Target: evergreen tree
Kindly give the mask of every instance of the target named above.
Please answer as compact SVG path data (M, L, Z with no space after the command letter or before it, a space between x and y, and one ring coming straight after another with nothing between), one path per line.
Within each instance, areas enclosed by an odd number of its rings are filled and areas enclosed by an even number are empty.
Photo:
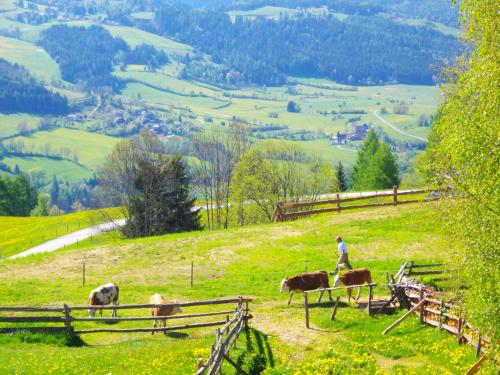
M36 190L32 185L29 179L25 175L21 174L10 178L6 176L0 178L0 215L9 216L29 216L32 209L36 206L37 200Z
M392 154L388 145L380 141L373 128L369 133L362 147L358 152L357 158L352 175L352 190L381 189L387 189L399 184L399 172L396 160Z
M180 156L166 156L164 145L154 133L146 131L137 137L119 142L116 146L99 173L99 183L105 194L105 198L112 204L125 207L126 224L120 229L125 237L140 237L156 235L172 232L176 232L201 229L198 210L194 210L194 200L189 197L189 187L190 179L187 172L187 167Z
M56 176L54 174L52 181L50 189L50 201L52 205L57 205L59 194L60 190L59 183Z
M347 177L343 166L341 162L339 160L339 162L336 169L336 175L337 191L342 192L347 190L348 188Z
M187 173L187 168L180 155L174 155L168 161L161 170L161 174L165 177L165 188L160 190L159 201L157 227L158 233L176 232L201 229L198 212L200 210L193 210L195 199L190 197L189 190L190 179Z

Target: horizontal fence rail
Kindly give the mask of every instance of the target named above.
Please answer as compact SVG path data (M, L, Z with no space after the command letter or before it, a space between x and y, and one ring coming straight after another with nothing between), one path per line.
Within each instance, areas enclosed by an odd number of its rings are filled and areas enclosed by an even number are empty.
M146 332L163 332L186 329L217 326L227 323L231 315L235 313L235 309L229 310L203 312L187 314L179 314L167 316L158 316L150 315L150 309L205 306L214 306L226 304L247 305L253 299L240 297L222 299L163 304L139 304L96 306L71 306L65 305L61 307L28 307L0 306L0 312L7 312L10 316L0 316L0 323L57 323L65 325L57 327L53 326L39 327L0 327L0 333L8 333L25 330L36 332L65 332L76 334L84 334L102 332L110 333L119 332L123 333ZM89 323L108 323L154 321L166 321L182 319L212 317L225 316L225 320L219 319L214 321L182 324L160 328L146 328L142 327L132 328L113 328L101 327L93 329L83 329L75 330L72 323L76 322ZM72 316L71 312L91 310L132 310L130 309L144 310L144 316L102 317L80 317ZM63 313L58 316L33 315L33 313ZM19 313L30 314L29 316L11 316Z
M336 199L319 200L307 202L287 203L278 203L275 208L272 218L272 222L279 222L306 216L325 213L336 212L340 212L346 210L388 206L396 206L402 204L428 202L440 199L442 190L419 190L403 191L399 192L396 185L391 192L386 192L363 195L356 197L341 198L339 193ZM377 198L388 198L392 197L392 202L380 202L345 206L340 204L344 203ZM407 200L399 200L397 197L411 195L419 195L432 192L436 196L429 196L424 198ZM317 206L327 206L329 205L335 205L335 207L331 207L319 209L311 209Z

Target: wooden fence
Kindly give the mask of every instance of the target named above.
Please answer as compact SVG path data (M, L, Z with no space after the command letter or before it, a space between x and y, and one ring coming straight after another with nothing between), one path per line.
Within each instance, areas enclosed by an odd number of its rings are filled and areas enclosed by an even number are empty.
M375 301L373 290L377 287L387 287L390 292L392 297L392 289L401 285L391 283L385 284L371 284L354 285L347 287L347 286L323 288L303 292L305 313L305 322L306 328L310 328L310 324L309 320L310 314L310 310L309 295L313 293L319 293L318 304L325 292L340 290L344 290L358 288L368 288L368 300L366 309L368 314L371 316L376 312L380 312L387 308L392 299L385 301ZM341 298L337 296L330 319L334 320L338 306Z
M0 323L59 323L59 326L29 327L0 327L0 333L10 333L25 330L33 332L67 332L73 334L83 334L104 332L113 333L158 332L163 332L205 327L217 326L227 324L230 316L235 310L229 310L176 315L170 316L150 316L148 309L163 307L187 307L232 304L241 305L253 301L248 298L239 297L223 299L158 305L152 304L142 304L107 306L69 306L65 304L63 307L0 307L0 312L8 312L10 316L0 316ZM160 328L145 327L133 328L111 328L107 327L75 330L73 326L73 322L97 322L112 323L138 321L172 320L193 318L210 317L223 315L224 319L198 323L191 323ZM71 313L77 311L85 311L90 309L95 310L128 310L133 309L144 310L142 316L108 317L80 317L72 316ZM11 316L18 313L30 313L30 316ZM50 313L50 316L44 316L40 313ZM35 317L33 313L39 313Z
M404 285L412 308L410 311L418 314L420 323L429 325L446 331L456 336L458 344L467 343L476 348L476 356L479 356L481 352L486 352L491 346L491 340L477 332L470 323L466 321L458 307L450 303L435 299L426 297L423 286ZM383 332L385 334L391 330L407 317L405 316L397 321Z
M386 206L396 206L402 204L425 202L433 201L441 198L437 191L425 190L415 190L398 192L398 187L394 186L392 192L377 193L355 197L341 198L339 193L335 199L322 200L305 202L291 203L278 203L274 211L272 218L272 222L278 222L316 214L335 212L340 212L346 210ZM389 198L392 197L391 202L379 202L344 206L343 203L378 198ZM406 200L400 200L399 197L404 196L425 194L426 193L435 193L434 195L423 198ZM314 207L321 206L331 206L336 205L333 207L314 209Z
M232 347L236 345L236 341L245 326L247 321L250 317L248 307L248 303L246 303L246 307L243 306L243 298L239 303L234 314L233 318L227 321L222 328L217 328L215 335L215 344L211 346L211 352L209 358L203 363L199 363L199 367L195 375L199 375L203 374L214 375L220 373L221 366L225 360L233 366L238 373L246 375L246 372L236 363L229 357L229 352Z

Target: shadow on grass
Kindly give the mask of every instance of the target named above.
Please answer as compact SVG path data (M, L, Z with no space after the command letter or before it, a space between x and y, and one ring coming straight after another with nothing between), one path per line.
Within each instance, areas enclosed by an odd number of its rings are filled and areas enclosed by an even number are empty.
M34 332L27 330L19 330L21 331L0 335L0 345L8 343L36 343L59 346L62 347L78 347L87 346L87 344L83 341L79 335L74 334L70 334L66 332L57 333L55 332Z
M330 302L311 303L309 305L310 308L333 308L333 307L335 304L335 302L332 302L328 301ZM351 305L346 302L344 302L340 301L338 305L339 308L347 307L351 307Z
M190 335L184 332L179 332L169 331L171 332L167 332L166 335L167 336L174 339L183 339L188 337Z
M275 364L272 350L268 340L268 336L257 330L247 326L245 329L245 351L240 354L235 362L242 368L247 369L247 373L253 375L260 374L267 368L273 368Z

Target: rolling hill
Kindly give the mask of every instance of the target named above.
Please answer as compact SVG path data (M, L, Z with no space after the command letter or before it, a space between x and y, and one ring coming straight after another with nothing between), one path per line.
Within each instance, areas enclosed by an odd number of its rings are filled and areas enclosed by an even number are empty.
M356 267L369 267L377 283L383 281L385 272L395 272L404 259L440 261L447 257L447 242L438 229L436 213L431 205L417 207L412 205L337 215L327 215L273 225L263 225L219 231L187 233L127 241L105 236L50 254L12 261L0 262L0 299L7 305L41 305L83 304L92 286L112 281L120 286L122 304L146 302L149 295L158 292L181 301L189 301L239 295L253 296L251 328L239 342L233 356L246 369L268 367L265 373L287 374L291 365L298 373L320 373L341 368L352 373L395 373L462 372L474 362L473 348L457 345L454 337L419 325L416 319L409 319L389 337L380 336L380 332L400 315L368 317L365 312L343 303L339 309L336 321L330 323L328 303L314 307L312 313L313 330L304 329L302 301L298 295L288 307L285 295L279 293L280 279L305 270L331 269L336 259L334 236L341 233L347 242L352 263ZM0 371L15 369L20 372L45 373L50 371L70 373L111 371L116 373L148 371L153 362L156 370L182 374L192 372L197 357L207 357L213 337L213 329L191 330L185 335L105 334L86 335L84 347L69 347L40 338L40 342L23 342L21 337L1 337ZM81 263L87 259L87 285L81 287ZM189 266L194 261L194 287L189 289ZM120 327L131 327L134 323L120 323ZM267 349L263 350L259 342L266 342ZM450 354L445 359L442 355L443 350ZM112 357L113 361L95 359ZM386 294L382 289L375 293Z
M28 173L41 169L46 173L48 185L53 174L72 183L89 177L118 140L138 133L142 128L154 129L171 142L178 139L184 154L192 156L189 146L193 135L212 126L222 126L231 121L248 122L256 142L269 138L290 140L302 144L305 149L329 162L341 161L349 167L353 163L360 140L354 140L345 145L330 146L330 137L340 133L352 133L356 124L370 124L389 142L398 154L403 173L417 152L423 149L440 97L434 85L404 85L367 72L363 67L376 66L369 61L377 60L386 68L396 63L399 46L412 52L404 58L413 62L403 64L406 75L410 76L418 70L430 72L424 61L437 60L454 51L459 30L445 18L454 12L449 8L426 4L443 15L441 20L422 11L423 7L376 1L357 4L347 0L336 3L316 1L305 7L302 1L269 1L192 3L195 7L204 6L212 18L204 16L202 11L185 7L166 9L185 16L186 24L172 22L173 29L161 29L160 14L149 6L149 2L139 5L120 0L112 6L99 3L74 13L61 11L65 4L56 0L47 9L42 2L34 2L30 9L5 3L0 14L0 55L9 62L20 63L48 89L68 97L71 115L54 118L42 118L29 113L0 113L0 156L4 171L12 173L16 165ZM63 25L74 27L97 27L124 41L129 51L145 43L166 54L169 63L158 68L138 63L124 63L120 52L115 55L109 79L113 86L90 89L86 76L62 79L58 48L53 49L54 59L40 46L40 37L49 30L57 30ZM291 56L277 56L278 46L268 45L264 37L256 35L252 43L241 39L253 26L259 33L274 27L279 34L283 25L294 30L298 25L307 26L308 35L316 34L312 28L316 22L358 34L363 24L370 25L365 36L375 44L361 48L368 57L349 56L354 60L346 65L364 77L344 85L333 81L321 69L332 72L333 68L317 62L338 61L349 55L319 58L316 53L341 50L333 47L337 43L353 44L346 40L332 41L310 51L299 43L287 49ZM252 45L273 47L261 56L264 61L286 79L281 86L262 85L245 78L245 71L232 64L240 64L264 72L257 64L249 63L248 56L255 59ZM375 40L387 38L383 25L400 30L404 41L393 40L394 48L376 47ZM200 28L204 30L208 24L221 32L231 29L227 39L220 40L221 49L213 50L217 40L201 33L197 37L193 30ZM300 69L281 66L280 61L289 63L296 58L301 58ZM295 101L302 111L296 113L287 112L289 101ZM75 38L69 46L75 54L84 49ZM316 56L313 70L306 73L307 59ZM140 111L146 111L156 122L146 122ZM395 108L402 105L408 108L407 113L397 114ZM58 159L42 150L51 140L51 151ZM19 133L25 122L30 130L28 135ZM230 58L235 49L245 54L237 58ZM1 150L15 143L14 153ZM119 6L122 13L117 13L114 5ZM418 58L422 52L426 59Z

